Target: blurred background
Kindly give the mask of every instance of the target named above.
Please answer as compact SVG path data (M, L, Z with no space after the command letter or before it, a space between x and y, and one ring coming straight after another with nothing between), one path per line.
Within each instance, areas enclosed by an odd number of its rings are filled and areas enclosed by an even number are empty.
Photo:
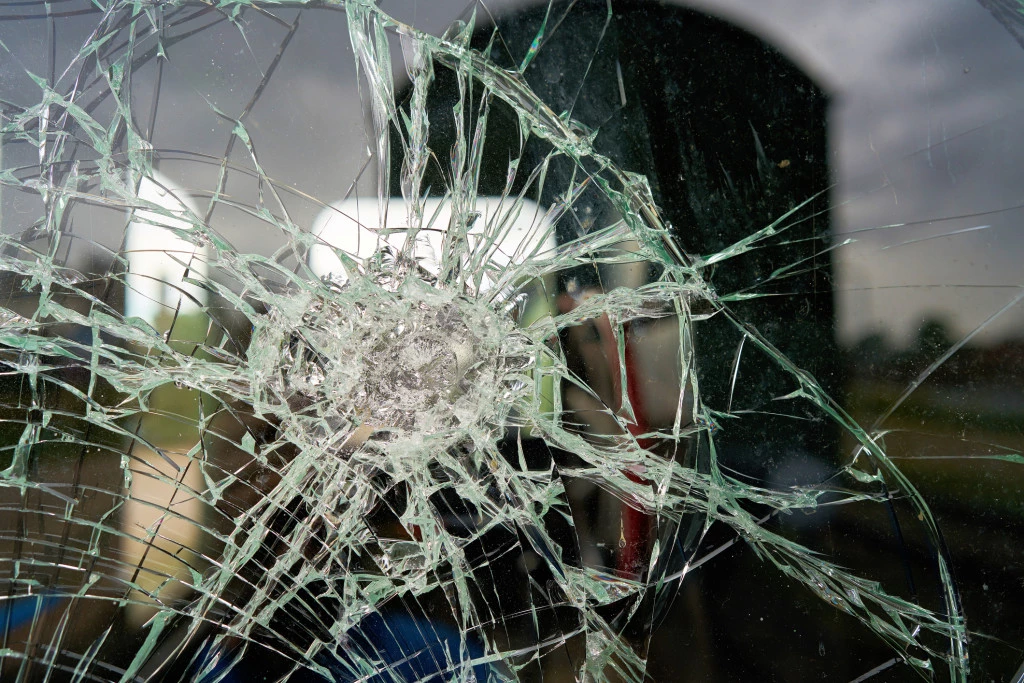
M645 176L679 247L707 264L703 275L738 319L758 330L878 440L928 503L946 547L937 547L897 489L891 505L857 504L789 514L757 509L767 526L940 613L945 600L934 558L947 557L970 633L971 680L1016 681L1024 672L1024 578L1020 572L1024 511L1024 248L1022 174L1024 144L1024 7L1010 0L876 2L773 0L557 2L379 2L394 17L435 35L475 16L472 45L509 70L533 54L522 75L548 106L595 131L594 148L625 169ZM161 182L140 186L139 198L200 216L237 251L274 256L283 247L280 233L252 213L269 190L252 179L254 151L294 225L316 231L341 201L376 197L379 165L344 13L335 7L219 10L187 3L146 16L163 31L130 59L132 118ZM916 680L920 677L868 630L765 563L727 528L710 530L657 629L641 635L649 680ZM80 518L103 521L113 508L124 535L96 553L137 570L131 580L167 601L188 599L187 564L201 571L216 549L209 505L183 494L209 486L193 462L205 400L190 389L160 387L139 429L161 452L131 451L130 482L114 434L89 434L95 455L83 454L81 443L49 443L33 460L32 478L81 487ZM719 316L693 321L694 362L703 402L723 416L716 440L719 465L742 482L779 490L825 482L856 453L856 442L826 421L774 409L792 385L776 363ZM184 349L207 338L211 314L244 341L246 318L182 278L203 279L203 248L173 237L166 218L136 214L128 221L124 207L82 200L66 213L64 251L50 257L87 277L63 305L86 314L89 294L147 322ZM64 83L107 18L93 2L68 0L0 5L0 122L0 229L27 244L40 243L44 203L26 179L43 174L39 148L20 120ZM30 539L42 539L55 567L64 547L92 548L93 527L27 511L53 508L13 487L0 490L3 572L13 575ZM674 331L637 333L632 372L654 423L659 408L681 401L678 378L679 320ZM46 591L52 569L40 569L39 594L0 607L7 647L57 630L69 598ZM141 597L125 608L113 602L75 617L82 648L115 622L121 660L129 660L155 610ZM561 273L542 306L558 310L560 296L646 285L658 272L599 264ZM501 194L519 138L512 110L495 105L479 187L481 197ZM13 463L29 398L16 364L9 363L0 383L0 440ZM457 136L450 113L459 89L451 71L439 70L430 100L432 148L447 151ZM559 245L616 222L618 217L596 191L553 228ZM596 393L617 370L583 338L561 340ZM25 293L23 272L0 272L4 315L32 316L38 301ZM564 158L549 164L549 181L533 200L542 212L557 201L576 169ZM117 106L87 72L77 89L93 117ZM407 103L412 93L398 41L392 50L396 102ZM710 261L782 217L777 232L717 263ZM41 677L8 659L0 669L4 679ZM107 277L119 255L128 263L127 288ZM251 139L247 150L222 112L244 120ZM594 539L620 529L593 511ZM444 174L431 166L423 184L443 194ZM556 681L569 674L552 663L530 675ZM547 150L526 147L521 166L537 167ZM68 387L88 385L88 371L64 370ZM84 329L68 325L49 334L72 338ZM580 490L578 510L600 504Z

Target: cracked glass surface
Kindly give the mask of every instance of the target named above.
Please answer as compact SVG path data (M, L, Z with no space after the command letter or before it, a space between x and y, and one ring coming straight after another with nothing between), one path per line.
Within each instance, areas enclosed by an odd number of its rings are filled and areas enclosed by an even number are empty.
M422 3L69 0L0 6L0 449L0 679L34 681L332 681L1019 680L1024 651L1020 604L1022 380L1019 166L1024 147L1022 5L998 0L876 8L740 2Z

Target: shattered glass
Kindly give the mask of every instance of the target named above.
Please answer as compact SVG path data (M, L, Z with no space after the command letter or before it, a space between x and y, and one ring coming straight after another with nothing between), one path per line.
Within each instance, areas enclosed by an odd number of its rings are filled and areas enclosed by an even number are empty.
M0 5L0 679L22 681L335 681L1018 680L1024 676L1024 627L1020 615L1024 420L1019 215L1024 6L1010 0L820 5L792 2L479 2L49 0Z

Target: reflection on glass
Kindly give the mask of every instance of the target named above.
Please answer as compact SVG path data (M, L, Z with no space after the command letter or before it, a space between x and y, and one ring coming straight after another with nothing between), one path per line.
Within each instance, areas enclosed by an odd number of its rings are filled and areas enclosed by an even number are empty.
M3 680L573 681L990 679L1019 675L1016 557L1021 516L1021 358L1016 185L1021 20L1012 2L808 7L804 4L542 2L450 3L70 2L0 7L0 216L0 417L0 606Z

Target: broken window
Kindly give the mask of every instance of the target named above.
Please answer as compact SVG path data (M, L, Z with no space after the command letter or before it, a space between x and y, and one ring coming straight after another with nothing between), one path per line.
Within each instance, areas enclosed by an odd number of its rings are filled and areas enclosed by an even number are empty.
M1023 661L1016 567L1021 524L1021 366L1017 162L1022 63L1020 8L1010 1L810 8L804 3L511 2L155 2L10 2L0 9L0 293L0 675L6 680L558 681L1007 679Z

